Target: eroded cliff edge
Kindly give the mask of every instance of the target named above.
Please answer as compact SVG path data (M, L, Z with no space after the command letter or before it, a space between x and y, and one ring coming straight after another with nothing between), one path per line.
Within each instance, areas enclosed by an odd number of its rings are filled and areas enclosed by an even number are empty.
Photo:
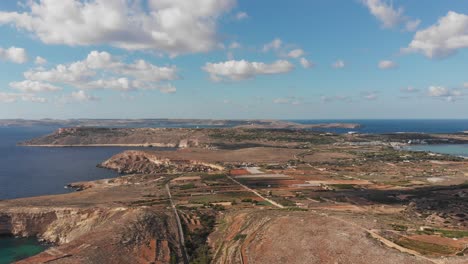
M140 184L135 189L135 184L141 181L150 182L159 178L147 178L133 179L130 184L128 176L119 179L105 180L89 183L92 187L80 192L62 195L48 196L4 201L0 201L0 235L11 235L23 237L35 236L42 240L53 243L53 247L38 255L18 263L169 263L181 263L183 257L177 230L177 225L172 211L168 209L167 195L163 189L159 190L154 184ZM153 206L145 206L138 203L146 196L152 196Z

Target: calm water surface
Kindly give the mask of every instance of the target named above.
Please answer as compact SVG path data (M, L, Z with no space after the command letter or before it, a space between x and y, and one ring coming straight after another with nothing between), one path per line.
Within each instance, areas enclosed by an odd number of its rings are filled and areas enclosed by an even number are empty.
M4 237L0 237L0 264L6 264L23 259L28 257L33 256L45 250L47 246L38 242L36 239L30 238L20 238Z
M117 173L105 169L97 168L96 165L113 155L128 149L120 147L109 147L101 148L91 147L57 148L26 147L16 146L17 142L52 132L56 128L39 128L0 128L0 199L8 199L43 195L64 193L70 191L64 188L64 186L73 182L94 180L115 177Z
M421 145L409 146L408 149L418 151L428 151L436 153L447 154L449 154L459 156L468 157L468 144L450 144L446 145Z
M334 120L292 120L296 122L306 124L329 123L356 123L361 125L361 127L356 129L325 129L328 131L339 133L345 133L349 131L357 131L361 133L384 133L407 132L440 133L455 133L464 131L468 131L468 119L451 119L441 120L419 119L412 120L410 119L400 120L396 119L380 120L364 119L366 120L358 119L337 120L333 119Z

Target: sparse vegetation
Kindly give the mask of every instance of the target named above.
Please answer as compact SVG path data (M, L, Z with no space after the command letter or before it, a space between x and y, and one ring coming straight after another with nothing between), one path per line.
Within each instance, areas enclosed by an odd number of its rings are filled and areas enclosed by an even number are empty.
M207 240L208 236L212 231L215 225L216 221L215 216L207 213L203 213L199 212L199 217L201 224L202 228L195 229L194 231L190 231L185 226L184 231L187 235L186 245L187 252L190 258L190 263L199 264L207 264L211 263L212 256L211 255L209 246L207 244Z
M435 234L439 234L445 237L452 238L459 238L468 237L468 231L462 230L455 230L437 229L438 228L430 229L427 228L421 231L416 231L420 234L431 234L429 235Z
M420 252L421 254L430 255L451 255L456 253L457 251L458 250L449 246L445 246L436 244L429 243L421 241L412 240L407 238L401 238L396 241L395 242L400 245L406 248L407 248Z

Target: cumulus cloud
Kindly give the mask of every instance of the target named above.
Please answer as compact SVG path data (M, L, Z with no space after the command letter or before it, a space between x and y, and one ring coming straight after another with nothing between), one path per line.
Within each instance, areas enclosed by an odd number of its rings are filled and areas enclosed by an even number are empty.
M87 66L85 62L79 61L81 62L76 62L69 65L60 64L53 68L48 70L39 68L30 70L24 73L24 77L28 80L45 82L56 83L60 83L72 85L78 85L86 82L92 77L96 75L96 72L95 72Z
M262 50L263 52L276 51L280 49L282 47L283 43L281 39L277 38L272 41L264 45Z
M210 78L214 81L232 80L235 81L244 80L253 78L258 75L269 75L286 73L291 71L294 69L294 65L288 61L284 60L279 60L273 63L269 64L261 62L251 62L244 60L234 61L236 60L225 61L227 62L213 63L207 63L203 68L203 70L210 74Z
M403 16L403 12L404 12L402 8L395 9L392 5L384 1L380 0L362 0L362 3L367 6L372 15L373 15L382 23L383 27L387 28L391 28L397 25L401 22Z
M35 64L38 65L42 65L47 64L47 60L39 56L37 56L35 60Z
M464 88L468 88L468 82L465 82L463 85Z
M13 62L13 63L22 64L27 62L28 58L26 50L22 48L13 47L7 48L9 49L4 49L0 47L0 59Z
M13 103L19 101L31 102L38 103L44 103L48 100L42 97L38 97L32 94L26 93L8 93L0 92L0 102L7 103Z
M9 86L14 89L18 90L25 93L29 93L48 92L53 92L61 90L61 88L48 83L44 83L36 81L26 80L25 80L21 82L13 82L9 83Z
M30 89L33 87L37 89L40 85L43 89L46 87L50 88L56 85L69 85L79 89L109 89L122 91L143 90L159 90L164 93L175 92L175 88L166 82L178 79L177 70L176 66L169 66L159 67L143 60L137 60L132 63L125 63L107 52L91 51L86 58L86 59L68 64L61 64L49 69L40 68L28 70L24 73L25 81L14 84L17 86L26 86Z
M427 92L429 97L439 98L444 99L451 102L456 100L463 96L463 94L460 90L447 88L448 87L438 86L430 86Z
M243 20L248 18L250 16L245 12L238 12L235 16L236 19L239 20Z
M446 16L439 19L437 23L423 30L417 31L413 39L407 48L402 49L405 52L418 52L423 54L429 58L443 58L451 55L464 48L468 48L468 16L464 14L460 14L452 11L449 11Z
M344 68L345 66L345 62L342 60L338 60L332 64L332 67L336 69Z
M291 51L287 54L287 57L292 58L299 58L305 55L305 54L304 50L300 49L295 49Z
M398 64L393 61L387 60L383 60L379 62L378 65L379 68L384 70L387 69L393 69L398 67Z
M168 53L172 56L188 53L206 52L221 46L217 32L217 23L220 17L231 10L236 4L236 0L152 0L146 1L108 0L91 0L87 1L73 0L49 0L45 1L31 0L22 3L27 9L25 13L11 12L0 12L0 24L13 24L19 29L31 32L46 44L64 44L72 46L83 45L95 45L108 44L120 48L130 50L151 50Z
M300 61L300 63L303 67L304 68L310 68L314 67L314 64L310 61L305 58L300 58L299 63Z
M396 8L390 3L384 0L360 0L369 10L371 14L379 20L382 24L382 28L393 28L405 22L405 30L412 31L416 30L420 23L420 20L412 20L408 17L404 15L404 9L401 7Z

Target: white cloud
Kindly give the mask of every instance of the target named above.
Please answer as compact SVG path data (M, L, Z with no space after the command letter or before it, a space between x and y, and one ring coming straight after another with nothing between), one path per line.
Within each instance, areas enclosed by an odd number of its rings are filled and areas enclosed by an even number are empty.
M24 73L24 77L28 80L55 83L62 83L66 84L75 85L89 81L91 77L95 76L96 74L85 62L81 61L67 65L59 64L54 68L49 70L41 69L42 68L30 70Z
M367 6L372 15L374 15L378 20L382 22L382 26L385 28L390 28L394 27L402 22L403 18L403 14L404 12L402 8L395 9L392 5L383 0L362 0L362 3Z
M31 102L38 103L44 103L48 100L42 97L38 97L32 94L24 93L8 93L0 92L0 102L7 103L13 103L19 101Z
M71 96L70 94L70 99L71 99L78 102L97 101L101 100L97 97L93 97L95 96L90 95L84 91L82 90L78 90L80 91L72 92Z
M342 60L338 60L332 64L332 67L336 69L344 68L345 66L345 62Z
M401 88L400 90L401 92L408 93L415 93L419 92L419 89L416 88L412 86L407 86L409 87Z
M13 47L7 48L9 49L4 49L0 47L0 59L1 59L13 62L13 63L22 64L27 62L28 58L26 50L22 48Z
M248 18L250 16L245 12L238 12L235 17L236 17L237 20L243 20Z
M404 52L419 52L430 58L441 58L446 57L455 53L460 49L464 48L468 48L468 16L451 11L449 11L446 16L440 18L436 24L417 32L408 47L403 49Z
M393 61L387 60L383 60L379 62L378 67L381 69L393 69L398 67L398 64Z
M175 92L175 87L164 82L172 81L178 79L177 70L176 66L170 66L160 67L147 62L143 60L137 60L133 63L127 64L106 52L91 51L86 59L69 64L61 64L49 69L39 68L30 70L24 73L25 80L23 84L48 86L59 85L69 85L79 89L110 89L122 91L143 90L159 90L164 93Z
M464 88L468 88L468 82L465 82L463 85Z
M48 92L53 92L61 90L61 88L47 83L38 82L38 81L25 80L21 82L13 82L9 83L9 86L14 89L18 90L25 93L29 93Z
M428 89L428 96L443 99L447 101L452 102L463 96L463 94L460 90L447 88L442 86L430 86Z
M290 58L299 58L305 55L305 54L304 50L300 49L295 49L291 51L286 55Z
M244 60L235 61L234 59L230 61L223 62L217 63L207 63L203 68L203 70L210 74L210 78L214 81L222 81L227 79L236 81L254 78L255 76L260 75L269 75L286 73L292 71L294 68L293 64L288 61L283 60L279 60L271 64L267 64L262 62L251 62Z
M38 65L42 65L47 64L47 60L39 56L37 56L35 60L35 64Z
M264 51L262 52L268 52L274 50L279 50L282 46L283 43L281 39L277 38L271 42L264 45L262 50Z
M116 0L90 0L86 1L72 0L49 0L45 1L31 0L24 3L28 11L24 13L10 12L0 12L0 24L14 24L17 28L31 32L46 44L64 44L72 46L83 45L97 45L106 44L129 50L151 50L168 53L172 56L188 53L206 52L221 46L217 32L217 22L220 17L231 10L236 4L236 0L160 0L138 1Z
M413 20L410 18L404 15L404 9L401 7L395 8L392 3L385 0L360 0L369 9L370 13L378 19L382 24L382 28L393 28L405 22L405 30L410 31L415 31L419 25L421 21L417 19Z
M83 62L87 65L88 68L93 69L105 69L116 68L120 67L124 64L120 62L109 53L107 52L91 51Z
M159 67L155 65L149 63L143 60L138 60L131 64L126 64L114 70L118 73L131 76L141 81L159 82L162 81L170 81L178 79L177 73L177 69L175 66L167 67Z
M310 68L314 67L314 64L310 61L305 58L300 58L300 64L305 68Z

